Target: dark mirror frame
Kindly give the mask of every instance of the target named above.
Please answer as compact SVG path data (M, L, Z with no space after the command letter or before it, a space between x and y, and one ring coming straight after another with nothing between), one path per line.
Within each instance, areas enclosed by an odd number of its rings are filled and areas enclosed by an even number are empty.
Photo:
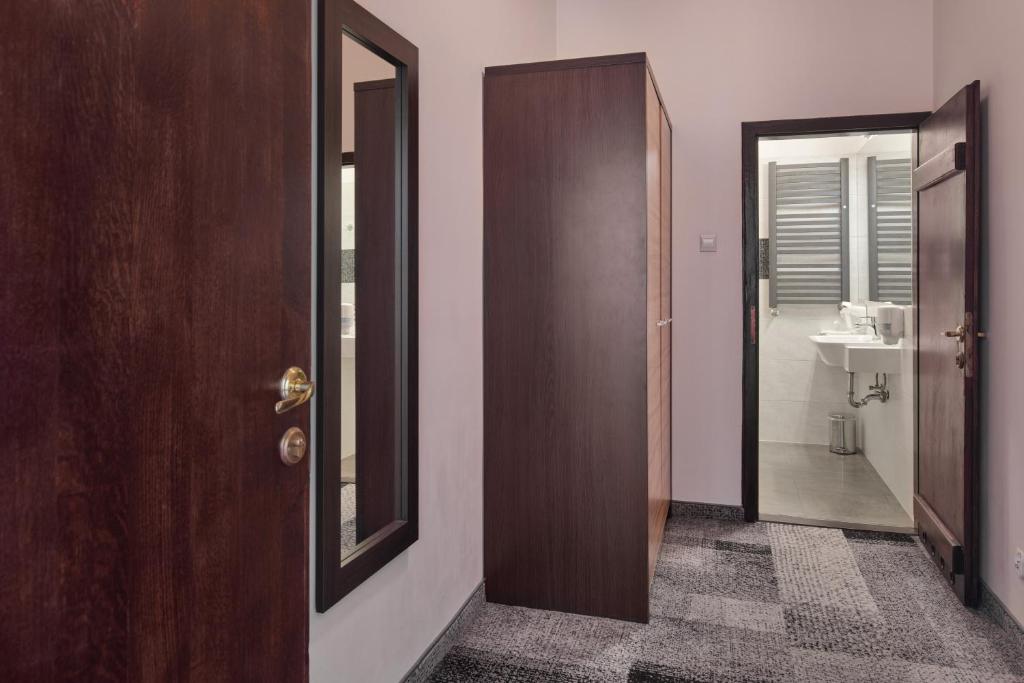
M316 125L317 184L316 263L317 269L315 350L317 393L314 430L316 437L316 610L323 613L418 539L418 268L417 232L418 208L418 51L416 47L352 0L320 0L317 66L318 103ZM398 398L398 508L395 520L357 545L349 555L341 559L340 482L340 323L341 235L340 231L342 147L342 39L343 33L396 67L396 234L397 336Z

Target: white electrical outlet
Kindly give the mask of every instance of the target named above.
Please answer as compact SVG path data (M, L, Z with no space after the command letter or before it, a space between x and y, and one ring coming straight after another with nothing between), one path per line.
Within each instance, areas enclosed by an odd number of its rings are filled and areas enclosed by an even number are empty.
M1014 560L1014 567L1018 576L1024 579L1024 550L1018 548L1015 553Z

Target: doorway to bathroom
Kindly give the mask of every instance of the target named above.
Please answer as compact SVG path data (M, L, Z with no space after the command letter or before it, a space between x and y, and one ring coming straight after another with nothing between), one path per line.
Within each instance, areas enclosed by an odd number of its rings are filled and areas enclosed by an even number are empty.
M979 345L986 335L980 325L980 193L981 123L980 84L975 80L934 112L742 123L743 293L742 453L741 484L744 517L872 531L914 531L953 590L966 605L978 604L978 501Z
M758 408L758 516L764 520L897 532L913 531L915 377L913 347L913 207L911 181L915 130L898 128L833 134L765 136L758 140Z

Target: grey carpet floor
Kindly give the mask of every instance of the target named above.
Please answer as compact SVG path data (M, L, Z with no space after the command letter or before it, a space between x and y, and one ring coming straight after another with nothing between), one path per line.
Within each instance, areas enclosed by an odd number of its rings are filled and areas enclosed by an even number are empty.
M1024 654L1018 634L1007 633L987 615L961 606L912 536L774 524L676 517L670 518L652 586L650 623L646 625L487 603L432 674L431 682L502 681L511 683L601 681L669 683L691 682L846 681L983 682L1024 681Z

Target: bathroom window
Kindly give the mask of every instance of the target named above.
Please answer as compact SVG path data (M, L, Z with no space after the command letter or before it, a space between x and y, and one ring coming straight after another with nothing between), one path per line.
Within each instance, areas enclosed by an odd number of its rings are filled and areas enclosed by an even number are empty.
M784 164L772 162L768 165L769 229L769 305L774 308L782 304L836 304L849 298L849 159L843 158L827 162Z

